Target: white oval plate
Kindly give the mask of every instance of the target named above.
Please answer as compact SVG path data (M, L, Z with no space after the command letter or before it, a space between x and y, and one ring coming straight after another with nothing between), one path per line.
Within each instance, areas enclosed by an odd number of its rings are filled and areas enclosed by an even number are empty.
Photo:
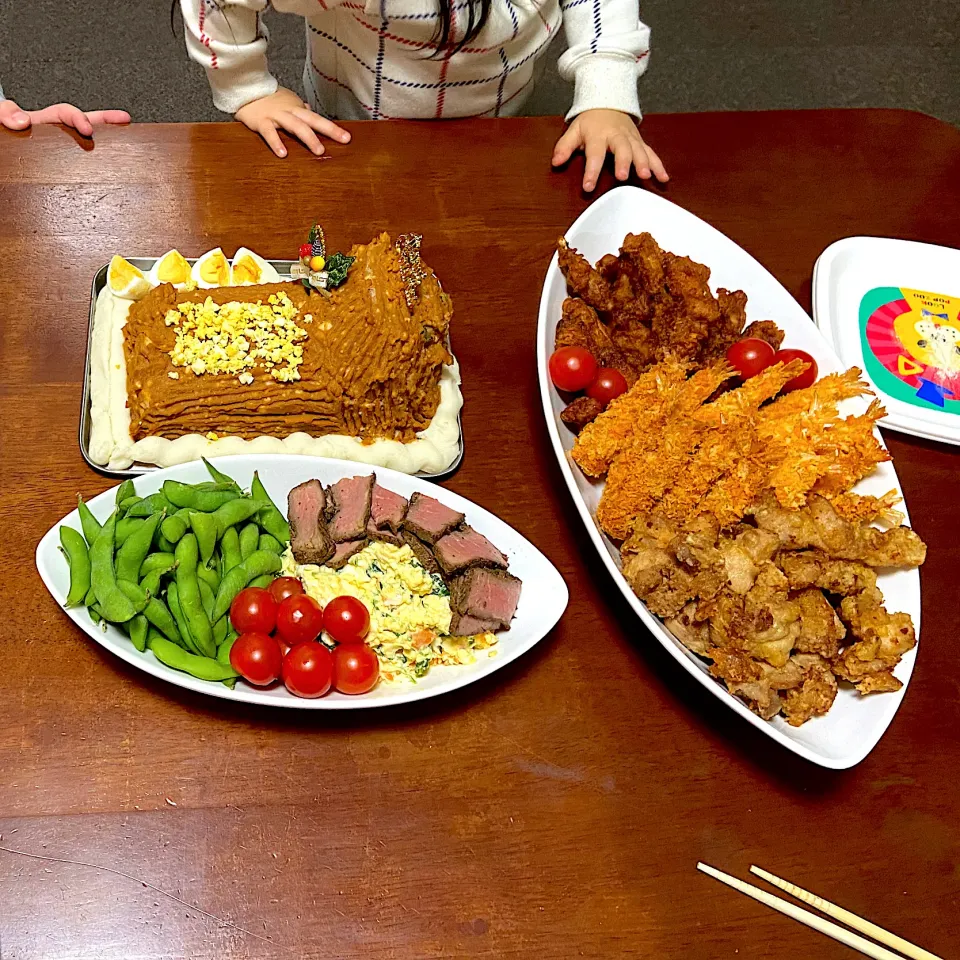
M861 761L879 741L901 703L914 666L917 648L905 655L894 674L905 684L900 691L862 697L850 688L842 688L830 713L793 728L780 716L769 722L760 718L708 674L706 663L685 648L639 600L621 573L618 549L597 527L594 516L604 484L586 479L569 456L575 437L558 418L565 405L549 379L547 367L567 287L554 254L544 283L538 323L538 361L540 388L548 430L566 483L601 560L640 619L674 658L710 692L760 730L790 750L823 767L845 769ZM762 265L726 236L692 214L647 190L626 186L613 189L591 205L565 234L568 241L593 263L607 253L617 253L627 233L650 232L665 250L689 257L711 268L711 288L743 289L748 295L747 320L774 319L786 334L785 345L808 351L817 361L821 374L843 369L835 352L792 296ZM920 635L919 571L906 570L881 574L879 581L888 610L909 612ZM879 494L901 487L892 463L884 463L856 488L859 492ZM850 412L861 412L867 404L859 399L846 402Z
M220 683L205 682L165 666L150 653L138 653L118 627L108 624L105 630L91 622L85 607L63 611L91 638L128 663L152 675L188 689L224 699L280 707L319 710L360 709L407 703L453 691L495 672L528 651L556 625L567 606L568 592L564 580L549 560L515 530L489 512L443 487L389 469L375 469L380 484L407 497L418 490L465 514L468 523L491 540L509 559L509 569L524 582L515 619L509 631L500 633L495 655L488 658L483 650L472 665L435 667L415 684L381 684L367 695L351 696L333 693L318 699L302 699L289 694L281 684L265 689L255 688L240 680L232 691ZM316 477L326 485L345 477L370 472L364 464L294 455L221 456L216 465L248 490L255 469L274 502L285 512L288 490L300 483ZM36 552L37 568L45 585L59 604L64 602L69 585L68 566L59 551L59 522L41 539ZM191 462L152 472L135 480L138 494L145 495L159 490L167 478L191 483L210 479L202 462ZM104 521L113 509L116 487L90 500L89 505L97 519ZM60 522L80 531L79 515L75 509Z

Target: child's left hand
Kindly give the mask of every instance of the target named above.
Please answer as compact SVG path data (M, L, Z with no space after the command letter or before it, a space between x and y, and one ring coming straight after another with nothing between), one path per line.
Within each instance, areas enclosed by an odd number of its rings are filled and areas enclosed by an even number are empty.
M118 110L83 111L72 105L64 103L53 105L37 111L23 111L13 100L0 100L0 126L19 131L28 129L35 124L61 124L74 128L82 135L88 137L92 136L94 124L130 124L131 118L127 112Z
M642 139L634 119L626 113L607 109L592 109L579 114L556 144L552 161L553 166L559 166L568 161L576 150L583 149L586 157L583 184L584 191L592 191L595 187L608 151L614 155L616 178L621 181L627 180L633 166L642 179L649 179L653 174L661 183L670 179L658 156Z

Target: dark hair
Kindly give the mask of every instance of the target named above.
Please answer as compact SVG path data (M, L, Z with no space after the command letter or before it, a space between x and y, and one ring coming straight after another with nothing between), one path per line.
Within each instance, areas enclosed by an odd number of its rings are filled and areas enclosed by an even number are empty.
M439 17L437 28L432 39L437 48L432 57L438 57L446 53L448 56L458 52L479 35L488 21L493 0L437 0ZM464 5L468 8L467 28L463 36L451 45L452 24L454 11Z

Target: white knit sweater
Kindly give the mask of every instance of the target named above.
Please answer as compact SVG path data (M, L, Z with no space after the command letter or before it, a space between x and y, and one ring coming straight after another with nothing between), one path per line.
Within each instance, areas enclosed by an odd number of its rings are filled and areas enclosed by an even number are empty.
M439 118L517 115L533 87L536 63L563 24L570 45L559 61L560 76L575 83L574 102L567 119L591 108L612 108L640 117L636 80L646 67L649 30L639 19L638 0L493 0L490 18L479 36L458 53L430 58L439 2L452 4L452 34L455 39L466 31L466 0L272 0L275 10L305 17L310 55L305 68L305 88L314 108L326 116L342 119ZM180 0L189 55L206 69L217 108L229 113L278 89L267 63L268 33L260 17L270 0Z

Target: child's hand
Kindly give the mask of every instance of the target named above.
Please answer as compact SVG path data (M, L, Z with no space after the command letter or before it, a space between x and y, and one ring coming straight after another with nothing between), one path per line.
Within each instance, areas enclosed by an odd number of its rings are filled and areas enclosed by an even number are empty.
M556 144L551 164L558 166L568 161L575 151L582 148L586 156L583 184L583 189L588 192L594 190L608 151L614 155L616 178L621 181L627 180L633 165L641 179L649 179L652 173L661 182L666 182L669 178L658 156L641 138L635 120L629 115L616 110L594 109L579 114Z
M36 124L62 124L76 129L81 135L89 137L93 135L93 127L97 124L129 124L131 119L127 112L118 110L83 111L72 105L63 103L50 106L38 111L23 111L13 100L1 100L0 105L0 126L13 130L25 130Z
M301 141L316 155L322 155L325 149L316 134L320 134L343 143L349 142L350 134L328 119L316 113L291 90L280 87L275 93L253 101L240 108L235 115L236 119L261 136L278 157L285 157L288 153L277 131L281 128Z

